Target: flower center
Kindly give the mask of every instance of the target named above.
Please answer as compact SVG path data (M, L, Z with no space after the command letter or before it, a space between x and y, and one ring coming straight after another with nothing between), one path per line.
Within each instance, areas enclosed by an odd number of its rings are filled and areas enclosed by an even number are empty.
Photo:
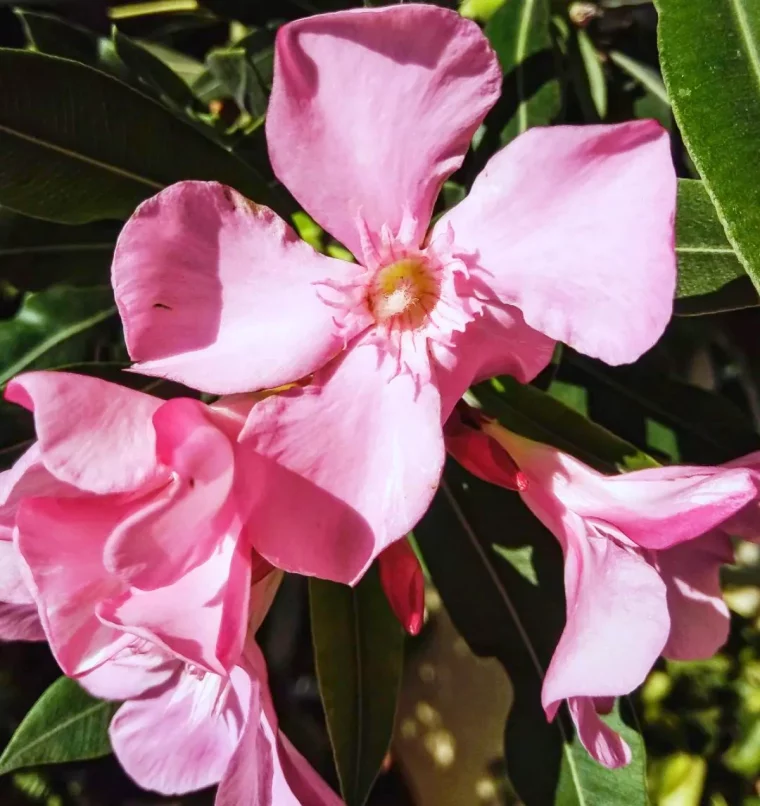
M408 328L415 328L423 324L438 300L439 292L439 280L424 259L415 257L400 260L383 267L378 271L370 287L368 297L368 305L378 323L387 323L393 320Z

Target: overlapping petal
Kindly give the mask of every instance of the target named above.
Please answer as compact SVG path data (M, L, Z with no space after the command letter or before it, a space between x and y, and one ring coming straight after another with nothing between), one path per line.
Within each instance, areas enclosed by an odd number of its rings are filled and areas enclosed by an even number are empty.
M452 226L455 244L469 266L478 267L483 295L520 308L529 326L588 355L616 364L633 361L658 341L671 315L676 276L673 227L677 186L667 133L654 121L637 121L611 126L532 128L495 155L477 178L467 198L437 222L434 232Z
M159 493L119 526L105 547L105 563L107 568L129 582L134 587L148 590L168 585L209 557L229 529L236 536L240 528L232 492L235 468L233 447L228 438L208 419L206 406L196 400L179 398L164 403L153 415L158 460L173 471L172 478Z
M208 392L227 394L280 386L312 373L343 348L346 340L368 325L361 312L338 320L335 309L323 300L322 282L348 284L361 269L353 264L320 255L298 238L292 229L270 209L252 204L230 188L214 183L190 181L175 184L142 204L123 229L115 251L112 280L130 354L142 373L169 378Z
M277 34L273 88L266 121L270 157L275 173L314 219L360 258L362 253L356 219L361 216L371 234L379 235L385 225L396 235L407 211L416 222L409 239L413 246L420 245L442 182L460 165L476 129L499 95L502 75L495 55L477 26L451 11L417 3L398 7L350 11L308 17L286 25Z
M34 412L40 458L46 469L61 481L85 491L101 494L129 492L154 479L162 470L156 466L155 437L151 417L162 401L149 395L96 378L63 372L33 372L14 378L6 387L5 398Z
M413 371L400 367L370 341L359 341L303 388L294 389L261 401L253 410L241 438L269 460L261 505L256 512L256 528L252 536L256 550L278 568L348 583L356 582L371 562L388 545L405 535L423 515L435 492L444 461L439 399L434 385L420 380L426 358Z
M252 682L245 671L236 667L229 681L219 676L185 669L178 673L177 678L156 691L154 695L129 701L121 707L112 721L109 733L114 751L125 770L142 788L168 795L182 794L218 783L224 774L244 729Z

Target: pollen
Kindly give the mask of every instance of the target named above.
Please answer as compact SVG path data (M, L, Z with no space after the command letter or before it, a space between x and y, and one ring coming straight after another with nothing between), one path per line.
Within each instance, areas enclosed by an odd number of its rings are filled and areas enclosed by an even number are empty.
M420 258L406 258L385 266L379 270L370 287L368 298L368 305L378 323L397 323L407 327L416 328L423 324L438 299L439 287L436 275L426 261Z

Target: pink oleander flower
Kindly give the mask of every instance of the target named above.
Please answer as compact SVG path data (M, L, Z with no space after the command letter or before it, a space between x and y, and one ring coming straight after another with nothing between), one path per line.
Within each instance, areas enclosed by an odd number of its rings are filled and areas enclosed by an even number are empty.
M641 684L660 655L677 660L709 658L727 640L730 615L720 593L719 567L733 560L732 541L719 527L757 498L755 473L742 467L669 466L605 476L559 450L512 434L494 422L482 419L481 430L464 426L453 418L447 428L447 449L465 468L484 480L518 491L524 502L560 542L565 560L566 625L543 680L542 702L549 721L565 699L585 749L601 764L613 768L627 764L632 756L627 743L598 717L610 710L616 696L628 694ZM508 458L494 473L494 453L501 449Z
M266 561L252 555L247 529L257 489L254 452L241 450L236 438L244 420L234 407L211 408L191 398L166 401L97 379L60 372L39 372L20 376L9 383L5 397L33 411L38 440L0 480L0 549L5 566L0 581L0 634L5 637L47 638L64 673L77 677L96 667L132 639L124 633L125 628L210 671L224 673L237 662L246 635L251 583L272 569ZM198 616L189 622L182 615L188 607L197 607Z
M303 382L255 406L239 438L268 458L267 487L253 546L276 567L353 584L383 550L407 533L427 509L438 483L445 456L441 425L472 380L502 372L528 382L548 363L556 339L613 364L634 360L656 342L670 317L675 280L673 232L676 186L667 133L653 120L610 126L539 128L522 135L492 158L464 201L429 227L441 183L460 166L474 133L500 94L501 74L497 58L479 28L454 12L429 5L408 4L314 16L284 25L277 35L273 89L266 122L270 156L276 175L317 222L351 250L359 263L339 261L313 251L276 214L215 183L177 183L141 205L122 231L114 256L113 282L129 350L140 372L171 378L212 393L229 394Z
M215 806L339 806L341 801L278 729L278 723L268 686L266 667L260 651L251 638L230 675L220 676L178 659L150 641L134 637L119 653L79 679L83 686L97 697L126 701L114 716L109 731L113 750L125 771L140 787L166 795L184 794L219 783Z

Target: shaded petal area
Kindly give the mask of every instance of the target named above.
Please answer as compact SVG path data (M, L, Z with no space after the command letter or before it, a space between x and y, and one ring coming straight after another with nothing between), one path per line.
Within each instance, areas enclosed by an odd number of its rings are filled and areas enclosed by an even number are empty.
M78 682L90 693L98 698L121 701L135 698L163 686L174 678L182 666L181 662L143 640L135 638L131 643L101 665L79 677Z
M149 590L168 585L209 557L235 519L234 502L231 497L234 474L234 451L228 437L209 421L204 404L195 400L178 398L165 403L154 413L158 459L173 471L171 482L117 529L105 548L105 566L136 588Z
M129 590L108 599L97 608L98 616L104 623L141 637L193 664L215 673L224 674L235 665L242 650L248 619L248 608L251 584L251 557L247 542L228 535L208 560L186 573L171 586L150 591Z
M311 385L267 398L255 406L240 438L269 460L261 504L254 513L253 547L277 568L347 583L357 581L372 560L386 547L407 533L424 514L435 492L442 470L444 455L438 392L429 379L426 356L418 356L420 367L398 369L395 360L380 352L371 342L360 340L322 372L315 375Z
M378 236L385 225L398 234L406 211L415 219L415 231L407 233L410 246L420 246L442 183L461 163L476 129L499 96L502 75L496 57L478 26L451 11L427 5L412 4L385 8L347 11L304 18L282 27L277 36L273 85L266 123L270 157L276 175L316 221L361 259L362 251L356 217L361 216L371 234Z
M550 362L555 345L554 341L526 324L521 312L515 307L496 304L484 304L482 313L466 326L465 331L452 334L449 347L431 340L431 351L437 362L436 373L442 400L442 418L446 420L448 415L469 386L480 380L502 374L510 375L523 383L528 383Z
M219 783L236 748L244 727L252 682L246 672L239 668L234 669L230 679L186 668L153 695L127 702L118 711L111 723L109 733L114 752L125 770L140 787L166 795L182 794Z
M467 198L435 224L434 234L451 225L456 246L469 265L479 267L480 295L520 308L529 326L588 355L616 364L634 361L657 341L671 316L676 277L673 227L677 187L667 132L654 121L637 121L611 126L561 126L531 129L496 154L477 178Z
M723 598L720 583L720 566L733 562L733 548L727 535L716 530L702 537L656 553L656 565L667 587L668 608L671 620L671 629L668 641L663 651L664 656L673 660L697 660L712 657L727 640L730 626L730 612Z
M47 470L63 482L93 493L104 494L132 491L161 474L155 456L155 437L151 417L163 401L149 395L92 377L62 372L34 372L15 377L6 387L5 398L33 411L40 458Z
M359 313L336 321L336 309L322 300L321 281L348 285L361 269L353 264L323 256L301 241L287 224L268 208L254 205L234 191L218 183L189 181L175 184L140 205L120 234L114 257L112 279L129 351L140 372L172 379L204 391L220 394L250 391L290 383L320 368L344 346L345 341L367 325Z

